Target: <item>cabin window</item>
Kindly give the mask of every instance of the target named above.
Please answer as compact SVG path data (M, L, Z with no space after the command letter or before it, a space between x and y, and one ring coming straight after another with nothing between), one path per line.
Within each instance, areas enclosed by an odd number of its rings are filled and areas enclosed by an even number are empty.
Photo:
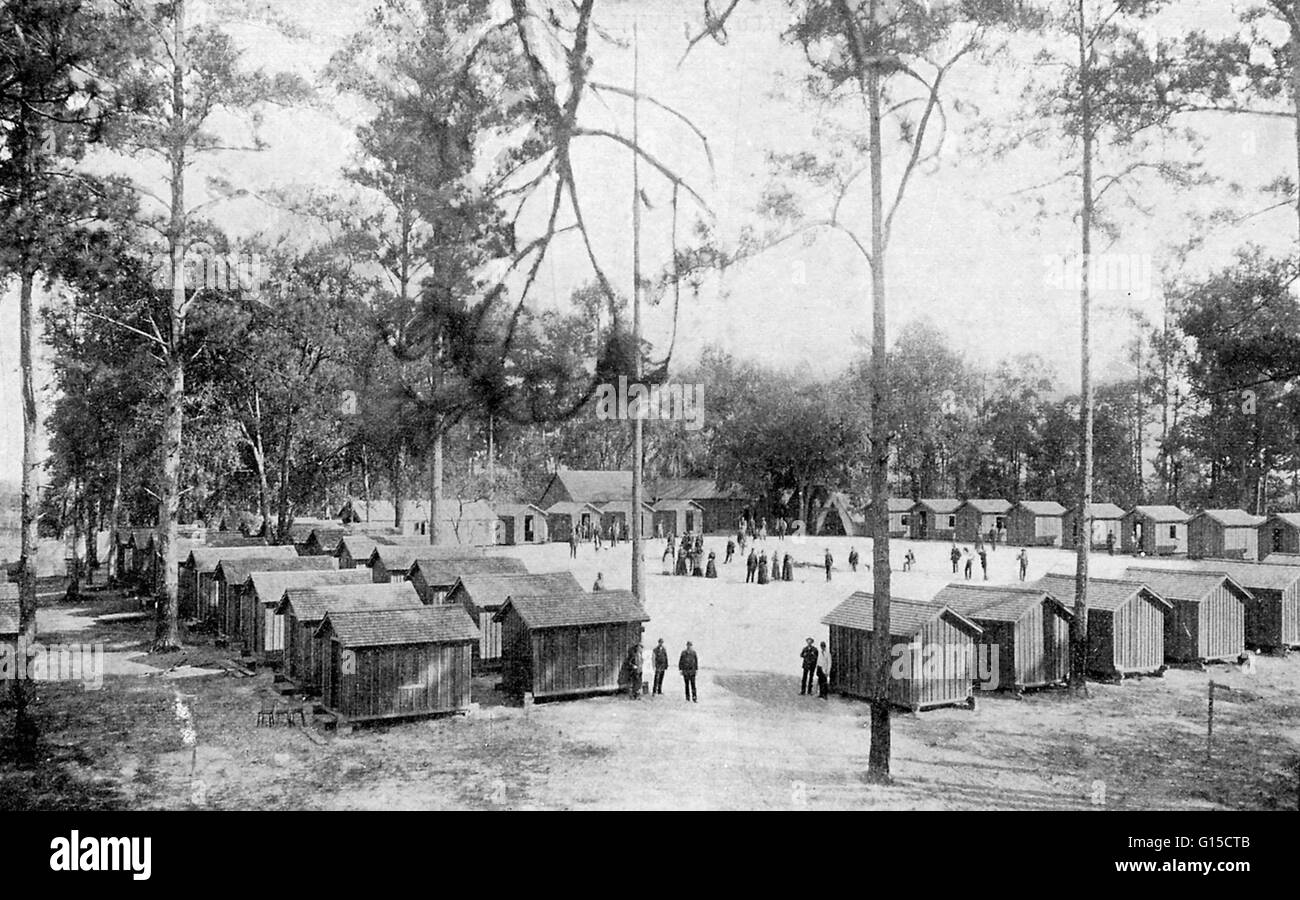
M1176 525L1169 525L1169 539L1177 539L1177 529Z
M995 528L998 530L1003 530L1005 527L1005 517L1001 516L997 516L995 520Z
M955 529L956 521L955 515L949 515L948 518L948 523L947 527L950 529Z
M900 522L903 527L907 527L910 523L910 518L908 514L903 514L900 519Z

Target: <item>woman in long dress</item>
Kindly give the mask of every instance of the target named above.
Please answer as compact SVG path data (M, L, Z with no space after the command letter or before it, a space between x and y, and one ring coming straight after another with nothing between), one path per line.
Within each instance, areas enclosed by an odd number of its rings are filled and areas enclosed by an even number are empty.
M771 559L771 578L773 582L777 582L781 580L781 575L780 560L778 554L774 552Z
M760 555L757 573L758 577L758 584L769 584L769 571L766 551Z
M717 578L717 573L715 561L715 552L709 551L706 569L704 578Z
M680 576L688 575L687 564L687 554L683 552L678 554L676 560L676 564L674 574Z
M783 568L783 580L788 582L793 581L793 563L791 555L788 553L784 555Z

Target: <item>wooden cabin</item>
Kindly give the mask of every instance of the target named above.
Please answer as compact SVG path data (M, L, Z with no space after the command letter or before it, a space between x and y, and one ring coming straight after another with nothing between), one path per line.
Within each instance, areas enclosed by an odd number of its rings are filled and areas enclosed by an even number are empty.
M492 617L502 626L501 651L504 689L515 695L532 695L535 699L618 691L624 675L623 665L630 647L641 642L647 615L630 590L607 590L599 592L512 598Z
M1165 667L1165 617L1172 614L1173 605L1141 580L1130 580L1090 578L1088 584L1088 672L1107 678L1121 678L1136 674L1159 674ZM1033 584L1058 598L1070 611L1074 608L1076 583L1073 575L1048 574Z
M983 628L945 605L894 597L890 602L891 655L891 675L887 689L890 703L914 711L948 705L973 703L973 680L975 676L975 643L983 634ZM830 688L839 694L866 699L873 697L875 675L871 649L874 607L872 594L857 591L820 620L829 627L829 650L832 661Z
M300 557L296 556L231 560L223 559L216 568L213 579L217 589L217 620L223 633L229 636L237 636L240 632L240 623L242 592L253 572L324 571L337 570L337 561L331 557Z
M896 498L890 497L888 501L889 526L889 536L901 538L907 537L910 532L910 520L916 502L909 498ZM870 525L868 525L868 534L870 534Z
M580 540L587 540L592 529L599 527L601 520L601 512L599 507L587 502L559 501L546 508L549 535L553 541L567 541L576 530Z
M1069 674L1070 623L1074 615L1061 601L1040 586L949 584L937 594L933 602L947 606L974 622L984 630L977 659L977 681L983 689L1002 689L1016 692L1065 682ZM993 652L997 652L997 673L992 672ZM985 684L995 675L997 682L986 688Z
M338 561L339 569L355 569L358 565L368 567L373 554L378 544L376 538L368 534L362 533L345 535L337 542L332 554Z
M618 529L618 535L621 541L625 533L630 540L631 532L631 501L621 500L614 500L600 505L600 523L604 533L607 537L611 527ZM641 510L641 524L642 534L647 536L653 534L653 507L647 502L643 502Z
M433 559L419 558L411 568L410 580L423 602L430 605L444 602L447 596L459 578L471 575L520 575L528 573L527 567L518 558L493 556L475 557L442 557Z
M704 507L697 502L687 499L658 500L653 505L653 530L646 536L671 535L679 535L689 533L702 533L704 522Z
M1173 607L1165 622L1165 659L1174 662L1195 662L1211 660L1234 660L1246 649L1245 623L1246 607L1252 598L1251 593L1225 572L1192 571L1181 569L1162 569L1134 566L1126 570L1125 579L1142 581L1171 603Z
M1113 503L1093 503L1089 505L1091 542L1092 549L1102 549L1107 547L1109 537L1113 537L1113 545L1118 551L1122 546L1123 519L1125 514L1123 509ZM1083 523L1080 506L1076 505L1065 512L1062 519L1062 546L1067 549L1078 549L1079 538Z
M219 596L214 578L217 567L222 560L281 559L297 559L298 555L293 546L279 546L258 545L254 546L218 547L193 547L179 565L178 590L181 617L202 620L214 617L217 612Z
M325 525L317 525L310 528L305 539L301 542L300 553L305 556L331 556L341 540L346 534L346 529L342 526L335 523Z
M488 558L482 549L455 545L444 545L434 546L423 544L377 545L370 558L369 565L373 581L380 582L409 580L415 563L419 560L463 560Z
M1259 529L1267 518L1250 514L1240 509L1207 509L1191 517L1187 526L1189 558L1203 558L1259 560Z
M1192 562L1199 570L1226 573L1252 595L1245 605L1245 642L1248 647L1269 651L1279 649L1300 647L1300 566L1250 561L1221 560L1215 559Z
M1125 553L1142 554L1149 556L1167 556L1187 553L1188 548L1187 537L1187 524L1190 518L1188 514L1173 506L1146 505L1136 507L1125 514L1122 521L1121 538L1121 548Z
M1267 517L1260 527L1258 540L1259 558L1266 562L1271 554L1282 554L1295 556L1300 560L1300 513L1275 513Z
M959 506L956 512L956 540L964 542L977 542L988 538L991 531L1000 532L1006 529L1008 515L1013 505L1008 500L997 498L969 499Z
M498 520L497 544L510 545L544 543L549 540L546 511L536 504L528 503L498 503L493 506Z
M313 571L254 572L240 593L241 599L236 633L249 653L274 662L281 657L285 645L284 622L275 615L275 609L287 589L299 587L350 586L371 584L364 570L320 570Z
M916 502L909 513L910 537L915 540L954 541L956 536L957 520L956 513L961 504L957 499L921 499Z
M1029 547L1061 547L1063 542L1065 507L1055 501L1037 501L1025 500L1016 504L1007 515L1007 544Z
M317 632L327 658L321 690L323 705L344 723L428 716L467 710L471 704L471 649L478 637L477 628L458 606L440 606L415 609L380 609L327 613Z
M285 589L274 611L284 635L284 653L285 671L300 689L312 694L320 690L324 676L322 667L325 656L316 635L320 625L329 611L348 612L370 609L393 608L406 609L424 607L410 582L379 585L363 582L353 584L294 586Z
M576 595L584 591L572 572L559 572L528 574L467 574L460 577L445 595L444 602L461 606L479 628L480 638L474 649L474 664L476 669L491 669L501 666L502 624L493 619L511 596Z

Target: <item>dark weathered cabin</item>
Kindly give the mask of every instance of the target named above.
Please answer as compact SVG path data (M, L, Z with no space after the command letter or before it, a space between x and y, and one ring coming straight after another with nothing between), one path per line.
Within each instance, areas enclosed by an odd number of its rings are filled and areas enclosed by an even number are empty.
M1199 570L1225 573L1252 594L1245 607L1245 639L1248 647L1266 650L1300 647L1300 567L1292 564L1272 564L1265 562L1216 560L1199 560L1193 563Z
M981 688L1020 691L1064 682L1069 674L1069 631L1073 613L1049 592L1040 587L1002 585L950 584L938 593L932 602L945 605L979 625L985 631L979 643L977 680ZM988 683L995 674L997 683Z
M971 498L959 506L956 512L956 539L965 542L974 542L988 538L991 532L1001 532L1007 528L1007 518L1012 506L1008 500L997 498Z
M1267 517L1260 527L1258 540L1259 556L1263 561L1269 561L1268 557L1273 554L1296 556L1300 561L1300 513L1275 513Z
M492 669L501 665L502 624L494 620L495 615L511 596L576 595L584 590L570 571L532 574L466 574L460 577L445 595L444 602L461 606L479 627L480 637L474 652L475 668Z
M1265 517L1253 515L1239 509L1207 509L1191 517L1188 523L1188 555L1192 558L1209 558L1247 560L1259 560L1259 528L1266 521Z
M218 565L214 573L213 580L217 588L217 620L223 633L232 637L240 634L240 626L242 594L252 572L315 571L337 571L337 561L331 557L295 557L261 557L235 560L223 559Z
M324 705L344 723L436 715L469 709L471 702L471 649L478 636L476 627L460 607L442 606L413 609L385 609L327 613L318 630L318 638L328 650L321 693Z
M911 510L909 516L911 538L917 540L931 540L950 541L955 540L957 521L956 513L961 503L955 499L931 499L919 499Z
M294 560L299 556L293 546L255 546L217 547L194 547L179 565L178 591L180 606L180 613L183 618L207 619L216 615L219 597L214 578L217 566L222 560L271 559L285 558Z
M598 592L536 597L513 597L493 616L502 626L502 683L507 692L542 698L615 691L619 689L628 649L642 640L643 625L650 618L629 590L607 590Z
M888 690L890 703L913 711L973 702L973 681L975 677L975 642L984 633L980 626L945 605L893 597L890 604L891 668ZM871 649L874 604L872 594L857 591L820 620L829 627L829 650L831 658L830 688L839 694L866 699L872 697L875 678Z
M1125 514L1122 521L1121 548L1125 553L1142 554L1150 556L1167 556L1187 553L1187 526L1190 516L1176 507L1149 505L1136 507Z
M496 543L506 545L544 543L549 540L546 511L537 505L530 503L496 503L493 507L499 523L498 536Z
M300 549L303 556L331 556L341 540L346 534L346 530L343 526L335 524L319 525L311 528Z
M1124 510L1112 503L1094 503L1089 506L1091 514L1090 523L1091 547L1097 550L1108 546L1108 539L1113 539L1113 546L1118 551L1122 546L1122 538ZM1076 505L1067 510L1062 519L1062 546L1067 549L1077 549L1083 520L1080 511L1081 507Z
M1172 604L1141 580L1126 580L1091 578L1088 583L1088 669L1091 674L1120 679L1126 675L1159 673L1165 668L1165 631L1166 615L1172 615ZM1049 574L1033 584L1049 592L1073 611L1075 601L1075 581L1074 576Z
M889 533L891 537L907 537L910 529L910 519L916 502L909 498L895 498L891 497L888 501L889 519ZM869 534L870 525L869 524L867 533Z
M1064 531L1065 507L1054 501L1036 501L1024 500L1016 504L1006 516L1007 542L1012 545L1031 547L1036 546L1061 547Z
M332 554L338 561L339 569L351 569L360 566L368 567L373 554L378 544L376 538L368 534L350 534L342 537L336 544Z
M271 662L277 661L281 657L285 644L284 621L275 615L275 608L289 588L371 584L364 570L322 570L318 571L278 572L253 572L241 592L240 613L237 633L245 648L251 653Z
M1178 662L1236 659L1245 649L1245 623L1246 605L1251 599L1251 593L1223 571L1204 572L1179 569L1160 569L1134 566L1126 570L1125 579L1142 581L1172 604L1173 608L1165 622L1165 652L1167 661Z
M481 548L458 545L401 544L387 545L380 543L372 553L369 562L372 580L378 583L409 580L416 562L420 560L464 560L489 558Z
M582 540L593 531L600 526L601 514L599 507L587 502L560 501L546 507L548 531L552 541L567 541L575 531Z
M486 556L482 557L447 557L432 559L419 558L412 566L409 579L425 603L430 605L443 603L459 578L472 575L496 575L527 574L528 570L521 560L511 557Z
M284 635L284 653L285 671L300 689L312 693L319 691L324 679L322 646L316 636L319 626L329 611L346 612L384 608L418 608L424 606L409 582L388 584L361 583L337 585L293 586L284 590L280 601L274 607L276 618L281 622Z

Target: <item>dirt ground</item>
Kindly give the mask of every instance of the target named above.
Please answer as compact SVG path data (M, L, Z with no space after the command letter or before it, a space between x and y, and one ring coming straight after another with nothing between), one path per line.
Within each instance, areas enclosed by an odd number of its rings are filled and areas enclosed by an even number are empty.
M467 716L363 728L348 736L297 727L257 727L257 710L273 694L269 672L242 678L215 665L227 653L196 637L192 649L162 657L144 656L153 623L124 616L139 604L107 593L71 608L46 595L39 622L43 640L105 644L103 688L84 691L79 684L43 683L36 710L43 734L38 771L19 770L8 756L13 713L0 710L0 809L63 808L386 809L1294 809L1300 756L1300 655L1261 657L1253 675L1228 666L1171 670L1163 677L1093 685L1086 701L1052 689L1014 697L981 693L976 710L944 709L893 716L893 786L865 782L869 714L865 703L836 697L823 701L798 695L799 651L805 637L826 638L820 618L854 589L870 590L871 573L846 571L850 546L871 561L869 539L768 540L765 547L791 553L799 565L794 582L746 586L742 564L720 565L717 581L661 575L662 541L651 542L647 560L647 645L663 636L674 661L686 639L694 642L701 659L698 705L684 701L680 678L670 670L663 696L633 702L625 697L602 697L518 707L506 705L490 678L475 681L476 710ZM586 587L602 572L609 587L629 586L630 548L596 552L587 545L570 561L566 544L494 550L522 557L533 572L571 568ZM895 595L927 600L952 578L946 544L894 541ZM1063 551L1033 549L1029 576L1073 569L1073 556ZM1235 690L1217 694L1213 756L1206 759L1206 695L1210 678ZM990 553L990 581L1015 580L1014 548ZM1133 560L1095 556L1095 574L1117 574ZM819 566L827 546L837 561L831 584ZM897 571L909 545L919 558L916 572ZM722 560L725 538L707 541Z

